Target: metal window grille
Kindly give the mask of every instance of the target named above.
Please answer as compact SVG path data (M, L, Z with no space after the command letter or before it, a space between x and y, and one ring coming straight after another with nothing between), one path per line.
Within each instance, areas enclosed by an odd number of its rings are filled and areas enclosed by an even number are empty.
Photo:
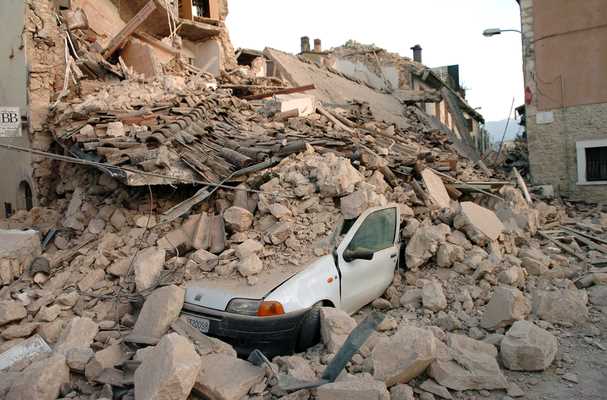
M597 181L607 181L607 146L605 147L594 147L585 149L586 155L586 179L588 182Z

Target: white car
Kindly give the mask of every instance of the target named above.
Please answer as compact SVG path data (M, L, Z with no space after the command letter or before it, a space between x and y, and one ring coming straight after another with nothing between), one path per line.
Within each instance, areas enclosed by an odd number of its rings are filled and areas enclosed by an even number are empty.
M219 338L233 345L239 354L245 356L253 350L258 349L271 356L301 351L317 343L319 338L320 307L334 307L352 314L382 295L392 282L398 264L400 249L400 214L397 204L369 209L355 220L340 220L331 238L332 252L304 266L296 273L284 274L277 268L262 274L257 285L251 286L239 281L229 280L194 282L188 285L182 315L195 327L205 334Z

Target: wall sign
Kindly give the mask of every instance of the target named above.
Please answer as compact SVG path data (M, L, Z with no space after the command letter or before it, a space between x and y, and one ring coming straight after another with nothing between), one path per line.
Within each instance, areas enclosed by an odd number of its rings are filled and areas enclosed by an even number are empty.
M536 117L536 124L541 125L543 125L550 124L554 122L554 113L550 111L548 112L537 112Z
M22 137L21 122L21 118L20 109L17 107L0 107L0 137Z

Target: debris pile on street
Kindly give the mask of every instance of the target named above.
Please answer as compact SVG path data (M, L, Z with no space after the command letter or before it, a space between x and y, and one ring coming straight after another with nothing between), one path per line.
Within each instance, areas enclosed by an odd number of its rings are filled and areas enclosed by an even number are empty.
M143 77L120 62L99 61L85 30L46 32L58 44L70 39L93 75L76 77L51 108L42 128L52 134L46 150L37 153L38 185L44 204L0 222L0 397L10 399L173 399L206 398L224 400L286 398L463 399L494 396L522 397L532 384L524 372L547 370L576 385L576 354L561 345L580 330L587 347L604 358L607 297L607 274L600 269L607 265L607 207L531 196L522 181L462 156L447 135L433 127L429 118L415 102L402 104L403 126L376 117L368 103L354 99L344 104L321 104L309 93L262 96L289 86L285 81L256 77L237 65L215 78L175 58L154 77ZM255 287L270 275L298 273L310 260L331 253L330 239L341 216L353 220L370 207L396 203L400 209L403 247L401 266L384 295L352 316L333 308L321 309L321 343L300 354L276 357L267 364L240 359L231 345L201 333L180 316L187 283L229 278ZM385 317L372 335L358 349L336 381L294 391L278 383L285 376L301 382L317 382L355 328L374 310ZM27 31L26 36L39 38L43 31ZM249 101L241 97L261 95L260 99Z

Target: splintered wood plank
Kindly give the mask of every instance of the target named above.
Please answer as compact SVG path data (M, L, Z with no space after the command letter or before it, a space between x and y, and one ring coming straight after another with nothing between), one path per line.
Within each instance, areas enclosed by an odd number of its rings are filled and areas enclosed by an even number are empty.
M154 0L150 0L126 25L110 42L103 54L103 58L107 59L113 55L116 51L124 45L129 38L141 25L156 9L156 5Z

